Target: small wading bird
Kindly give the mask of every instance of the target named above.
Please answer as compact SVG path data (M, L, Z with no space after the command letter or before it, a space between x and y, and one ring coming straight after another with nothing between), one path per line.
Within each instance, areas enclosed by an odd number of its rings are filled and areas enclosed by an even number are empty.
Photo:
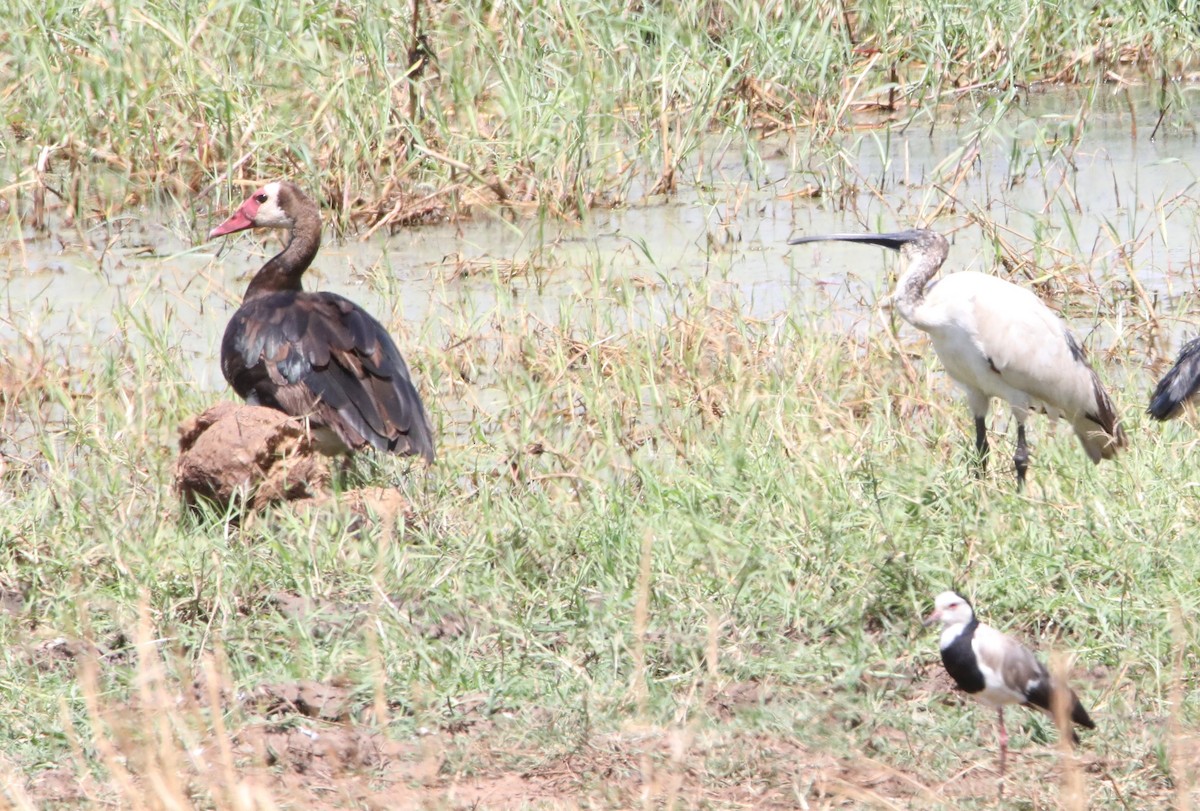
M871 244L899 251L903 268L891 301L906 321L930 335L935 351L951 377L965 390L975 423L977 451L985 467L989 448L986 433L986 419L993 396L1008 401L1017 424L1017 448L1013 458L1019 487L1024 484L1028 462L1025 423L1031 409L1069 421L1092 462L1112 458L1127 442L1110 399L1067 324L1031 292L1008 281L981 272L959 271L930 284L948 255L948 243L940 234L923 228L899 232L879 234L836 234L800 237L790 240L790 245L821 241L845 241Z
M294 183L283 181L266 184L243 202L234 214L210 232L209 239L256 227L284 229L289 233L285 248L262 266L249 283L242 306L236 311L226 329L221 348L221 367L226 380L247 403L273 408L311 421L321 450L328 453L344 453L370 447L399 454L419 455L433 462L434 444L429 419L401 354L383 326L359 306L334 293L302 291L301 278L319 250L322 223L317 205Z
M936 596L934 612L924 621L925 627L940 622L943 628L940 640L940 652L946 670L960 688L983 703L997 709L999 726L1000 776L1004 776L1008 742L1003 713L1005 705L1018 704L1034 707L1054 716L1056 702L1062 702L1062 711L1074 723L1089 729L1096 727L1074 692L1064 685L1055 684L1046 668L1032 652L1010 637L991 627L978 621L969 602L955 591L946 591ZM1079 743L1072 729L1072 742Z
M1195 396L1200 386L1200 338L1192 340L1182 348L1174 366L1168 371L1158 383L1151 397L1148 413L1154 418L1161 421L1173 419L1181 414L1185 403Z

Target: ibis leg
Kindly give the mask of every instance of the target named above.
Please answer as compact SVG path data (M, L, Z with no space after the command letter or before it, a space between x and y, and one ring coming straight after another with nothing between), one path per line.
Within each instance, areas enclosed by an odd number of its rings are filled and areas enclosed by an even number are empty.
M1025 481L1026 473L1028 466L1029 453L1026 442L1026 434L1024 424L1018 424L1017 447L1013 460L1016 468L1018 488L1023 488Z
M980 476L986 468L989 449L986 432L986 421L984 416L975 416L975 428L976 434L975 441L980 467Z

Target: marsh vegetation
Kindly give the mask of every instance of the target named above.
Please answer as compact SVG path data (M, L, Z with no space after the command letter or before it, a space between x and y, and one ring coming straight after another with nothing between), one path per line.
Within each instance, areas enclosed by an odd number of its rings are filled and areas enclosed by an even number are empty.
M1141 415L1155 376L1196 323L1195 23L1173 3L953 6L930 12L892 3L505 3L418 5L430 58L410 75L411 8L371 3L86 4L17 2L0 9L5 302L0 306L0 794L11 807L670 807L997 807L991 716L952 693L920 615L951 585L978 597L987 621L1038 645L1070 673L1099 726L1075 756L1056 748L1051 724L1015 714L1006 806L1183 808L1195 794L1200 722L1194 673L1200 646L1194 416L1160 428ZM170 487L178 423L227 395L216 366L217 337L271 243L245 237L223 254L200 238L256 181L284 173L321 195L329 242L310 281L354 298L391 328L428 403L440 443L430 472L391 458L361 458L350 474L390 500L269 509L247 520L183 511ZM954 236L947 271L971 266L1030 286L1073 325L1114 396L1132 445L1116 462L1092 468L1067 428L1031 421L1034 464L1023 494L998 453L987 476L975 478L965 408L920 335L878 305L890 284L886 257L786 251L790 232L906 226L918 221ZM994 419L995 447L1011 447L1004 415Z

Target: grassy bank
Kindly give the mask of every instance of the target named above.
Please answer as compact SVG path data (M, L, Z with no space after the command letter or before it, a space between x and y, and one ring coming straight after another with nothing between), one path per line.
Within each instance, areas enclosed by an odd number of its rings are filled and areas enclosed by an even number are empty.
M262 808L663 807L996 807L994 716L956 697L940 669L935 634L918 625L936 592L957 585L976 598L983 618L1039 644L1073 679L1099 725L1074 760L1057 751L1048 722L1014 711L1011 797L1024 806L1167 808L1188 804L1200 763L1194 663L1199 655L1194 420L1154 427L1141 415L1153 369L1188 327L1195 267L1187 154L1176 139L1148 157L1178 177L1108 158L1125 137L1085 138L1098 97L1124 80L1163 87L1148 121L1144 95L1130 138L1187 130L1196 33L1171 4L989 4L932 11L905 4L774 3L420 5L432 60L410 76L411 10L384 4L123 3L15 4L0 9L9 284L66 269L119 300L114 312L88 312L65 283L8 296L0 333L0 807ZM414 268L399 236L366 253L323 255L316 279L327 286L366 284L414 370L439 434L439 463L428 472L391 458L359 461L353 480L398 492L405 501L275 508L242 523L182 513L171 487L178 422L213 402L212 314L241 296L246 255L200 260L191 237L253 181L282 173L318 191L334 230L363 232L464 213L478 201L553 218L677 189L694 195L703 217L612 220L603 230L535 228L501 250L467 234L452 256ZM1093 468L1067 430L1034 417L1029 492L1014 493L1009 420L996 417L991 471L976 479L967 411L923 339L870 311L882 259L832 274L816 253L787 262L774 253L788 231L820 228L819 206L866 226L922 218L959 233L952 262L1027 283L1075 324L1111 389L1133 443L1117 461ZM1068 113L1008 117L1043 81L1086 84ZM911 123L956 127L928 159L891 140ZM31 244L32 231L100 220L118 226ZM432 299L422 316L400 324L405 295ZM737 261L754 250L768 269L746 282ZM154 228L121 230L121 219L144 211ZM758 320L765 300L795 300ZM711 156L741 158L727 177Z
M7 457L3 491L0 704L6 799L17 808L56 799L89 806L338 807L492 807L507 790L526 804L553 807L636 805L646 796L679 807L831 807L847 801L956 808L994 805L992 713L964 705L940 676L935 635L917 623L934 593L960 583L996 623L1075 657L1076 684L1100 725L1081 751L1082 767L1055 755L1050 725L1017 713L1010 795L1043 804L1169 807L1192 788L1198 709L1189 665L1200 653L1195 621L1198 513L1186 460L1195 442L1190 426L1145 427L1139 389L1116 396L1135 443L1122 459L1093 469L1068 431L1033 422L1034 462L1028 496L1013 493L1010 436L996 436L993 470L981 481L973 477L966 412L928 352L907 371L881 325L834 336L798 310L758 323L703 284L668 289L669 308L651 300L664 291L583 294L596 317L531 329L518 304L500 304L485 328L468 331L467 309L445 315L446 344L408 349L443 435L439 464L426 476L393 459L359 467L368 484L398 485L410 508L363 519L348 508L278 509L234 529L216 517L182 517L170 485L176 418L207 406L209 394L162 382L187 378L171 336L126 313L124 350L102 343L67 368L45 363L36 382L4 398L5 425L35 427L39 437L24 457ZM629 330L625 312L643 312L650 324ZM1108 363L1109 380L1140 371Z
M1145 82L1164 85L1159 107L1186 121L1188 103L1175 84L1196 70L1196 23L1171 0L1150 3L918 4L885 2L740 4L692 0L676 4L610 2L457 4L322 3L303 7L233 0L210 3L93 3L16 1L0 9L0 76L6 76L0 146L6 197L24 222L44 226L57 206L75 220L108 220L149 199L173 198L186 208L227 203L213 194L240 181L287 175L320 192L342 226L383 227L454 215L481 201L559 217L686 184L704 138L714 132L755 154L755 135L811 127L818 136L799 158L807 169L838 157L824 137L889 116L934 121L957 99L1009 105L1039 82ZM413 51L414 30L425 37L426 49Z

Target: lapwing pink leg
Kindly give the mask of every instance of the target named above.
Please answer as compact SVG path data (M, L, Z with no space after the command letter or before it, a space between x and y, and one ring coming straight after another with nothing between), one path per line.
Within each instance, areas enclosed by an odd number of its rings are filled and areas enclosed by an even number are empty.
M1008 738L1004 721L1003 707L998 707L999 733L1000 761L1000 776L1002 780L1005 774L1006 761Z

